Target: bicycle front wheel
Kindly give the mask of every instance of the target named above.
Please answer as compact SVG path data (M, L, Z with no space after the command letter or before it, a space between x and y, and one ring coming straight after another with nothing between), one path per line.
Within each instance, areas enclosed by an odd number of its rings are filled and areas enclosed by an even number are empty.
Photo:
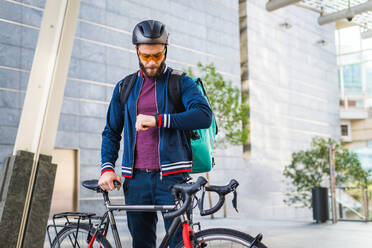
M74 247L83 248L88 247L93 235L95 232L95 228L88 225L89 224L81 223L79 225L71 223L65 227L60 231L58 233L56 237L52 243L52 248L70 248ZM105 237L101 234L97 234L93 243L92 248L97 248L101 247L106 248L112 248L112 247Z
M208 229L200 231L195 234L197 244L201 247L211 248L216 247L250 247L254 239L253 237L249 235L236 230L221 228L216 228L212 229ZM256 248L268 248L264 244L260 243L254 246ZM180 248L185 247L182 240L175 248Z

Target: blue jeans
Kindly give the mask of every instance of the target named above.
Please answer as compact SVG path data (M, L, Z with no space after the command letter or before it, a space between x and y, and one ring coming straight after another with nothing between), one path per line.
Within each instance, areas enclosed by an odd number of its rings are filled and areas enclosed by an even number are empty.
M183 173L173 174L165 176L160 181L160 172L148 172L135 170L134 177L132 178L125 178L123 185L123 189L125 197L125 203L129 205L174 205L174 199L169 190L169 186L179 183L185 179L188 175L187 173ZM127 221L129 230L133 240L133 248L156 248L156 234L157 212L135 212L127 211ZM182 228L179 227L170 243L170 248L175 247L182 239ZM164 219L165 229L168 230L171 224L173 219Z

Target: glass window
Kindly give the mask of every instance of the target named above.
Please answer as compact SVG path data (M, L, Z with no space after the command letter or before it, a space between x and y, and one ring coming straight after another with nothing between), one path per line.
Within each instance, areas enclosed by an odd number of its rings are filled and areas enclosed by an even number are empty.
M362 167L367 170L370 169L372 169L372 149L367 147L365 148L358 148L350 149L357 154L358 158L361 163Z
M340 34L340 53L347 53L351 52L360 51L360 30L359 26L355 26L351 27L345 28L339 30Z
M346 95L353 95L362 93L361 72L361 65L359 64L353 64L351 65L347 65L343 66L344 89Z
M368 62L364 64L365 72L365 78L366 82L365 83L366 89L366 93L368 96L372 96L372 62Z
M341 125L341 135L344 136L348 136L348 125Z

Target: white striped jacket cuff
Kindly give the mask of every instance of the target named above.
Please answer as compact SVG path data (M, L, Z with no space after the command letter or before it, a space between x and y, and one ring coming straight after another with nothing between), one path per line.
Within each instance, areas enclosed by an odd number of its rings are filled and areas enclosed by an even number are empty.
M170 114L163 114L162 116L162 120L161 127L168 128L170 128Z

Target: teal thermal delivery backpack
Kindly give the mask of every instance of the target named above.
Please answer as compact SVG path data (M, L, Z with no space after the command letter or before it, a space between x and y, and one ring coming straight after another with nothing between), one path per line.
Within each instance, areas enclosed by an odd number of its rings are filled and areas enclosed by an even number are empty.
M215 137L218 133L218 129L214 114L213 115L212 122L210 127L206 129L201 129L189 131L190 142L191 144L193 156L193 162L192 173L198 173L209 172L215 164L214 161L213 153L215 141ZM168 83L168 95L170 99L175 107L177 112L184 112L185 108L181 99L181 93L180 80L184 73L184 72L177 70L172 70ZM124 78L120 84L120 101L122 106L124 107L130 92L137 78L138 72L131 74ZM192 80L194 80L202 94L206 99L209 105L210 104L203 84L199 77Z

